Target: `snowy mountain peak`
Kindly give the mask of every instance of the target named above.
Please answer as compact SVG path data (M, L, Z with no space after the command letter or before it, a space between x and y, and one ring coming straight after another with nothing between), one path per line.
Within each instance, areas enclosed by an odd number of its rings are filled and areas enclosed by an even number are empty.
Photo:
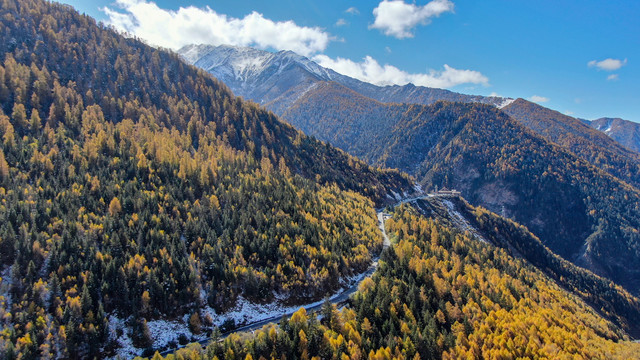
M335 78L336 73L322 67L305 57L289 50L285 50L274 53L253 48L225 45L216 46L208 45L188 45L177 51L186 61L211 73L229 86L239 95L245 96L243 89L263 82L268 78L281 74L286 71L296 69L310 76L322 81L329 81Z
M429 104L439 100L485 103L502 108L510 104L515 99L493 96L487 97L461 94L442 89L429 88L412 84L387 86L379 86L361 81L338 73L330 69L323 67L306 57L289 50L283 50L275 53L248 47L224 45L217 46L207 45L187 45L177 52L188 62L209 72L230 87L236 95L264 104L277 114L281 114L298 99L313 88L317 82L334 81L367 97L383 102Z
M497 97L493 97L502 101L498 103L497 102L495 106L501 109L509 105L515 101L515 99L511 98Z
M230 77L242 81L261 73L268 65L274 54L268 52L246 47L241 47L226 45L215 46L207 45L187 45L177 52L187 61L212 73L224 81L226 77Z

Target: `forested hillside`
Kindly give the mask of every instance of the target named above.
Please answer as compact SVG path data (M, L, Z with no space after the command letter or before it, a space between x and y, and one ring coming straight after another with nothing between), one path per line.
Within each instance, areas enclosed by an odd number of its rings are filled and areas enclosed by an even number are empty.
M424 215L452 227L456 227L457 216L460 216L471 230L472 234L496 246L504 249L512 256L523 259L530 264L534 266L564 289L579 297L593 308L598 310L598 314L604 317L634 336L640 336L640 300L631 295L620 286L587 270L577 266L555 254L542 244L540 240L523 226L480 207L474 207L459 197L432 197L418 200L411 204Z
M609 278L637 293L639 286L636 280L640 269L640 238L636 230L640 227L640 194L637 189L604 172L560 147L550 143L524 128L498 110L487 106L440 103L432 106L427 116L421 106L411 110L417 115L395 137L396 150L391 149L388 154L396 154L422 143L421 139L432 135L433 126L440 127L442 136L436 140L415 174L423 183L460 189L471 203L481 204L496 212L504 214L525 225L556 253L571 261ZM411 134L410 141L402 134Z
M505 215L525 225L551 249L565 258L613 280L637 294L640 288L637 278L640 273L640 237L636 231L640 226L640 192L629 184L633 172L633 163L623 159L619 169L629 180L623 181L588 162L562 146L551 143L494 107L486 105L439 102L430 106L399 104L383 104L356 94L336 83L329 83L323 88L306 95L283 116L291 123L374 164L410 172L427 189L438 187L456 188L472 203ZM602 165L613 166L616 162L603 160Z
M582 121L549 109L523 99L518 99L502 109L504 112L545 138L569 150L581 158L609 173L637 187L640 183L640 154L629 150L613 139L602 132L585 125Z
M401 120L401 107L381 103L359 94L335 82L326 82L318 85L313 91L306 94L288 110L283 113L283 118L305 133L312 134L372 164L378 164L380 156L384 153L390 137L392 128Z
M265 83L278 83L268 91L301 83L293 100L284 89L281 96L292 100L283 105L275 99L284 119L303 131L335 145L373 165L399 169L415 176L425 188L456 187L472 202L504 214L525 225L556 253L573 262L615 280L636 294L640 292L640 248L637 231L640 219L637 214L640 179L640 155L624 147L604 134L588 127L578 120L521 99L500 104L517 122L498 110L476 104L436 104L428 106L406 104L410 102L430 104L447 92L428 94L416 87L386 87L384 93L374 91L375 86L355 86L356 82L329 72L304 70L307 63L299 59L282 66L282 73L265 69L230 80L233 87L241 89L243 84L261 74L265 76ZM233 60L242 49L225 49L225 58L214 53L222 51L218 48L196 56L209 71L233 70ZM304 83L292 73L294 68L305 74ZM396 101L404 104L382 103L376 100Z
M174 319L188 317L194 333L200 330L200 310L206 307L219 314L225 312L239 298L268 303L276 296L291 304L321 298L340 286L341 277L364 271L381 244L373 207L391 192L410 189L410 181L398 172L377 170L335 148L300 133L256 105L233 97L227 88L206 73L183 63L177 55L128 39L65 6L37 0L2 0L0 10L0 310L0 358L89 358L107 355L117 346L107 324L110 317L126 318L127 331L138 348L150 347L146 320L159 318Z
M274 53L251 48L231 46L189 45L177 51L189 62L210 72L223 81L237 94L260 103L276 113L290 119L292 123L307 133L325 138L329 136L341 137L330 132L323 131L324 121L345 121L349 126L355 123L343 116L354 105L358 116L369 118L363 127L364 132L369 126L379 130L382 125L370 120L388 119L394 115L367 114L359 111L370 101L393 103L430 105L438 101L492 104L503 109L510 115L540 135L574 153L583 159L623 180L636 186L640 185L640 155L629 151L624 146L634 149L638 136L634 134L632 124L619 121L606 127L608 136L587 126L580 120L522 99L513 100L509 98L476 96L457 93L448 90L422 87L409 84L402 86L378 86L357 80L323 67L305 57L289 51ZM309 101L339 101L339 104L321 103L312 105L320 107L323 112L304 112L299 114L301 108L307 107ZM366 151L350 147L357 156L368 155ZM350 136L348 142L358 142L358 137ZM342 144L331 141L335 145L345 148ZM376 136L384 136L384 132L378 132ZM338 106L341 112L334 112ZM313 119L319 116L327 118ZM356 99L344 100L352 97Z
M637 358L640 345L626 340L619 329L603 319L581 300L563 290L542 273L526 263L509 255L507 251L479 241L448 226L441 221L420 216L407 205L396 211L386 225L393 234L394 245L383 253L379 270L361 285L349 306L339 311L327 303L320 312L321 320L301 309L289 319L283 319L278 326L270 325L252 334L233 335L221 342L214 341L205 349L194 346L177 352L177 359L250 359L266 358L311 359L367 358L371 359L552 358L586 358L627 359Z

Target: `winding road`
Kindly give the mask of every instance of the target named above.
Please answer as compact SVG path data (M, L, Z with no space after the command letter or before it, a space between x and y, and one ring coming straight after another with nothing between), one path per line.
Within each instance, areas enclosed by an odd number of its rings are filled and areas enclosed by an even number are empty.
M372 263L368 269L357 277L351 286L339 293L329 298L330 303L335 304L341 304L347 301L352 294L356 292L361 282L372 275L378 267L378 262L380 254L391 245L385 226L385 220L389 215L384 212L384 209L376 209L378 223L378 227L383 237L383 248L381 252L373 258ZM221 334L220 339L224 339L233 333L251 331L259 329L267 324L280 321L282 317L290 317L296 311L290 311L260 320L238 327L231 331L227 332ZM429 194L423 194L403 199L394 204L393 208L405 203L410 203L424 198L438 196ZM308 313L319 311L324 302L316 302L308 305L302 305ZM171 354L178 350L187 346L185 345L159 353L163 356ZM200 345L206 346L209 342L210 338L197 341Z
M352 294L356 292L360 284L365 278L369 277L375 272L378 267L379 256L384 250L390 246L390 240L386 231L384 221L388 214L384 213L383 209L377 209L378 227L383 237L383 248L381 252L373 258L373 262L367 270L359 275L351 286L341 292L330 297L329 300L332 304L340 304L346 302ZM289 317L295 312L287 312L241 326L231 331L221 334L220 339L223 339L233 333L251 331L259 329L267 324L280 321L283 316ZM309 313L319 311L324 302L316 303L301 306ZM173 353L178 350L187 346L186 345L160 352L160 355L165 356ZM426 196L407 198L400 201L393 206L396 206L400 204L417 200ZM205 347L209 343L210 339L208 338L197 342Z

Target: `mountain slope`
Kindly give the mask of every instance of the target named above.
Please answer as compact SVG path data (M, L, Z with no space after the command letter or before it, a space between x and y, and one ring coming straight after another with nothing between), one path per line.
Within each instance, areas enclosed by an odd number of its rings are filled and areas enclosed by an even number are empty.
M385 150L391 130L399 120L400 106L385 104L366 97L350 89L335 82L318 83L314 90L306 93L290 108L281 115L297 128L306 133L314 135L372 164L378 164L379 157Z
M249 48L226 46L188 45L178 51L187 61L208 71L225 83L237 94L260 103L298 126L303 122L311 123L304 119L287 119L298 103L307 101L311 98L344 97L341 93L347 89L370 99L385 103L411 103L428 105L440 100L491 104L504 109L509 114L547 139L564 147L602 169L636 186L640 185L640 155L629 151L618 143L587 127L579 120L521 99L515 101L509 98L476 96L460 94L446 90L421 87L410 84L403 86L377 86L348 77L322 67L307 58L288 51L273 53ZM336 95L328 96L327 82L334 82L346 88L340 89L334 85L328 86L334 91L339 91ZM315 135L320 134L303 128L305 132ZM314 96L314 92L321 92L320 96ZM370 122L367 126L378 127ZM335 118L336 113L327 115Z
M638 190L595 167L561 146L550 143L494 107L484 105L440 102L430 106L383 104L356 94L336 83L330 83L304 95L284 116L293 124L376 165L400 169L414 175L425 188L442 187L457 188L471 203L484 206L496 212L501 212L525 225L556 253L571 261L608 277L637 293L640 285L636 280L640 270L639 240L634 229L640 228L640 219L634 209L640 209Z
M640 336L640 301L631 295L619 286L563 259L544 246L537 237L531 233L523 226L480 207L473 207L461 198L457 197L440 197L436 196L415 200L411 205L420 211L423 215L437 220L452 227L456 227L461 231L470 231L482 240L504 249L512 256L523 259L530 264L534 266L564 289L576 295L599 312L599 314L636 337ZM462 221L464 226L455 226Z
M619 178L636 186L640 185L640 154L629 150L613 139L603 133L585 125L582 121L549 109L523 99L518 99L502 109L504 112L547 139L568 149L581 158Z
M373 199L381 204L388 194L411 188L409 180L398 172L377 170L337 149L303 134L256 105L239 100L221 83L172 54L122 36L63 5L36 0L4 1L0 11L0 325L0 358L92 358L113 355L117 348L132 342L140 349L154 345L148 323L172 320L195 335L221 321L226 311L238 301L300 303L319 299L342 286L342 279L365 270L382 244L375 218Z
M439 100L486 103L498 106L502 106L513 100L500 97L486 97L461 94L442 89L429 88L410 84L402 86L378 86L357 80L320 66L307 58L288 51L273 53L245 47L198 45L188 45L178 51L188 62L208 71L231 88L235 94L257 102L280 115L308 91L312 90L321 82L334 81L356 92L381 102L393 102L430 104Z
M584 120L587 124L595 129L603 132L610 137L628 148L637 152L640 152L640 124L632 121L625 120L618 118L606 118L606 117L590 121Z
M379 270L370 278L364 281L350 303L339 311L328 303L320 311L320 318L301 309L289 318L252 333L233 335L224 341L212 341L204 351L197 346L177 352L179 357L204 359L227 358L232 355L238 358L284 357L291 358L362 358L367 356L372 359L559 358L637 358L640 345L627 340L619 328L605 320L581 300L564 290L545 275L522 260L509 255L507 251L479 241L468 233L462 233L441 219L421 216L408 205L395 209L386 226L393 241L392 247L382 253Z

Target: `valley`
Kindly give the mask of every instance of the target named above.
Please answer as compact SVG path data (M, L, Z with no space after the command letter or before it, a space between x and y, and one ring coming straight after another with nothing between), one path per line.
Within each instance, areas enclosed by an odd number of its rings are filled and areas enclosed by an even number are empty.
M523 249L522 246L528 246L521 240L510 240L498 239L502 236L482 228L485 225L477 225L479 220L472 215L479 209L473 209L461 199L454 195L424 194L416 196L410 196L386 208L391 209L409 205L426 217L434 219L448 225L452 229L465 234L475 241L504 249L512 256L534 264L542 258L539 254L534 254ZM350 299L365 281L369 281L379 266L378 257L376 257L368 270L359 276L350 287L331 297L322 302L318 302L301 307L308 316L317 316L328 303L339 306L347 306L351 303ZM302 310L299 308L239 327L230 332L221 334L218 339L222 340L231 334L237 332L254 332L268 327L267 324L279 322L283 318L290 318L294 313ZM623 312L635 318L640 318L640 303L636 299L633 305L634 309L610 308L607 313L619 314L609 318L615 322L622 321L632 321L625 324L625 328L634 333L640 333L640 328L630 319L623 319L627 315L620 316ZM378 209L377 214L379 228L384 241L383 252L388 249L391 245L384 221L393 217L382 209ZM568 275L566 280L557 279L559 285L567 292L575 291L575 295L583 298L588 304L591 299L583 295L584 289L579 290L572 284L574 275ZM539 266L548 269L547 275L553 278L558 272L563 272L562 268L557 265ZM569 264L569 272L578 273L582 271ZM614 290L619 292L620 299L630 296L622 291ZM162 352L163 356L175 353L175 349ZM613 289L610 284L604 283L595 286L610 287L609 292ZM208 345L211 340L207 339L199 342L203 346ZM589 292L600 292L604 289L589 288ZM595 309L602 304L589 304ZM588 279L597 283L602 280L594 279ZM593 276L585 273L580 275L588 277ZM613 300L614 304L620 300ZM566 263L560 266L567 267ZM510 231L504 233L514 233Z
M635 124L618 118L580 119L540 105L550 99L537 95L524 98L460 93L457 86L493 86L484 72L449 63L416 74L366 56L363 63L322 53L328 45L342 42L322 27L272 19L256 10L239 19L208 6L178 5L173 10L151 0L117 1L100 8L104 18L95 18L87 6L38 0L0 0L0 359L289 359L638 358L640 328L640 155L636 150ZM357 18L376 17L363 30L406 43L441 14L454 16L451 0L431 0L425 5L383 0L366 14L355 7L339 10L342 17L331 29L336 32L362 25ZM390 5L424 16L408 28L384 28ZM627 59L609 59L586 64L595 73L627 66ZM623 84L624 72L607 76L610 85ZM391 59L399 48L381 50Z
M448 91L411 86L395 87L360 86L358 81L322 68L306 57L252 50L261 57L261 66L236 76L241 69L236 66L248 49L229 47L187 47L179 51L189 61L228 81L232 89L256 101L264 97L241 89L255 89L251 84L258 82L271 89L280 89L281 98L261 102L304 132L318 137L375 166L398 169L412 175L423 188L458 188L471 203L505 215L527 226L547 246L564 258L616 282L635 294L639 294L640 254L636 230L640 225L636 210L640 209L640 155L579 120L522 99L466 96ZM198 56L184 53L199 49ZM281 65L276 72L274 63Z

